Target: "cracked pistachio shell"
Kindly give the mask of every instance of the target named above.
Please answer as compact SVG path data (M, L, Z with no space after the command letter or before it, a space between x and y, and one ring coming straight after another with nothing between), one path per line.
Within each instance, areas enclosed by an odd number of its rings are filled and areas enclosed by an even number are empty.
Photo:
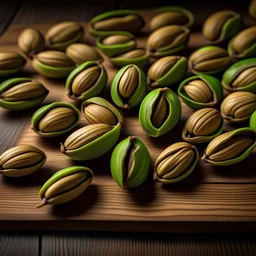
M79 65L85 62L90 61L97 61L102 62L103 60L102 56L99 53L93 46L87 44L81 43L73 43L67 47L65 51L67 56L71 59L77 64Z
M47 96L49 92L41 83L30 78L11 78L6 80L0 84L0 106L6 109L15 110L24 110L32 108L41 104Z
M242 22L241 15L231 10L221 10L210 15L205 21L203 25L203 34L204 36L210 43L217 44L221 43L226 42L229 40L239 32L241 28L242 24Z
M107 83L107 73L103 65L96 61L90 61L83 63L78 66L71 72L67 78L66 83L66 88L68 96L72 99L80 101L99 95L104 89Z
M71 104L63 102L55 102L44 106L38 109L33 115L31 121L31 127L35 132L41 136L46 137L55 137L60 136L65 134L74 128L78 122L80 117L80 113L78 109Z
M188 64L190 69L192 73L197 74L206 74L210 75L217 74L224 71L225 70L232 64L232 59L228 54L228 53L225 49L218 46L204 46L194 51L190 56L188 60Z
M168 87L176 84L181 82L185 77L187 73L187 59L186 57L178 56L167 56L159 59L154 62L148 70L147 75L148 84L153 88L162 87Z
M256 95L250 92L242 91L238 91L240 92L233 92L228 95L222 102L220 108L223 118L231 123L245 123L249 121L250 117L256 109Z
M91 124L100 123L104 123L108 124L112 126L116 125L117 123L121 123L123 118L119 111L108 101L106 99L99 97L93 97L91 98L86 100L82 103L81 108L81 112L87 122L87 123Z
M11 52L0 52L0 77L7 77L19 72L20 71L23 69L27 62L25 58L21 55L19 53Z
M147 148L143 142L138 138L133 136L129 136L129 137L123 140L117 144L112 153L110 161L110 166L112 177L121 188L131 188L139 186L146 180L150 173L151 169L151 157Z
M223 74L222 80L222 84L225 89L230 92L239 91L247 91L255 93L256 91L256 58L251 58L247 59L241 60L235 63L226 70Z
M89 28L89 33L95 36L103 36L112 34L114 32L118 32L123 31L132 33L136 33L140 31L144 26L145 22L142 16L135 10L124 9L122 10L115 10L99 14L92 19L90 21L88 26Z
M228 52L230 56L236 59L242 59L247 58L256 57L256 26L252 26L241 31L229 41L228 48Z
M135 37L131 34L127 32L117 32L119 33L114 33L110 35L98 37L96 40L96 45L106 56L111 57L124 53L136 48L137 43Z
M249 5L248 10L249 13L252 18L256 19L256 0L251 0Z
M39 53L39 52L44 50L45 46L45 42L44 37L40 31L36 29L30 28L26 28L28 29L24 29L20 34L17 41L19 49L25 54L30 57L33 57L33 55Z
M107 124L91 124L81 128L72 133L65 141L63 144L61 142L61 147L60 149L62 153L66 155L70 158L74 160L81 161L89 160L97 158L103 155L109 151L116 143L119 138L121 129L121 125L119 122L116 126L111 126Z
M56 205L65 203L74 199L84 192L88 187L91 183L93 179L93 174L92 170L86 167L82 166L74 166L65 168L57 172L44 183L39 192L39 195L42 200L41 203L36 207L38 208L47 204Z
M111 86L110 90L112 101L118 106L122 108L129 109L138 106L141 102L147 93L146 75L142 69L135 65L131 64L125 66L118 71L114 77Z
M84 34L84 28L79 23L72 21L64 21L66 22L61 22L56 24L49 28L45 35L46 44L48 48L56 50L65 50L67 46L71 44L79 41L83 38Z
M164 6L166 7L162 7L155 10L155 15L150 19L149 23L149 27L151 31L153 31L162 27L169 25L179 25L184 26L190 28L194 23L194 17L192 13L187 9L182 7L176 6Z
M144 68L149 64L149 56L143 48L138 48L131 50L119 55L114 56L110 58L109 59L113 66L117 68L120 68L127 65L132 64L136 65L141 68L143 69Z
M140 124L142 128L146 134L152 137L159 137L165 134L175 127L179 121L181 116L181 104L176 94L170 89L165 87L165 88L154 89L153 91L149 92L143 100L140 106L139 113L139 118Z
M150 34L147 40L146 46L147 50L148 51L150 56L157 57L161 57L166 56L180 52L182 49L186 48L188 43L190 34L190 30L187 28L182 26L176 25L170 25L162 27L156 30Z
M220 112L217 109L213 108L204 108L194 112L188 119L186 122L182 131L182 139L190 143L205 143L210 141L222 133L224 125L224 122Z
M67 77L74 68L76 67L74 62L64 53L59 51L52 50L48 50L39 53L35 56L32 62L34 69L40 74L45 77L50 78L60 78Z
M256 130L256 111L254 111L250 118L249 123L249 127L255 130Z
M256 134L255 130L248 127L244 127L246 128L241 128L228 132L222 134L217 137L210 142L205 150L203 155L202 160L213 165L220 166L226 166L230 165L235 164L243 160L251 154L256 145Z
M209 107L215 107L223 98L223 89L220 81L216 78L212 76L208 75L200 75L196 76L192 76L182 81L178 89L178 94L182 99L187 106L194 109L199 109Z
M28 175L35 172L41 168L44 164L46 161L47 157L45 153L40 149L34 146L26 144L22 144L8 149L0 155L0 174L3 174L4 176L13 177L20 177Z
M178 142L171 145L161 152L161 153L156 160L154 166L154 180L155 180L164 184L176 183L184 179L190 175L193 171L198 163L199 157L198 151L196 147L190 143L184 142Z

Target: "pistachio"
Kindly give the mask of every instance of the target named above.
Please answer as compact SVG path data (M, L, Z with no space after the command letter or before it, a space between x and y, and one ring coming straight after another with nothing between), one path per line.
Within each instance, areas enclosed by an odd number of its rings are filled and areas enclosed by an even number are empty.
M163 135L170 131L177 124L180 119L181 115L181 104L176 94L170 89L165 87L165 88L154 89L153 91L149 92L143 100L140 106L139 113L139 118L140 124L142 128L146 134L152 137L158 137Z
M252 129L248 127L244 128L236 129L235 130L221 134L210 142L205 150L202 158L204 161L213 165L222 166L226 166L234 164L239 162L243 160L250 155L254 148L255 148L256 144L255 137L256 139L256 132Z
M41 104L47 96L49 92L41 83L30 78L11 78L6 80L0 84L0 106L7 109L14 110L24 110L32 108Z
M249 5L248 10L249 13L252 18L256 19L256 0L251 0Z
M40 190L39 195L42 200L40 204L36 208L42 207L47 204L56 205L65 203L72 200L76 198L84 192L88 187L91 183L93 179L93 174L92 170L86 167L80 166L73 166L61 170L57 172L51 177L47 180Z
M116 143L120 135L121 127L120 123L113 127L107 124L91 124L81 128L72 133L65 141L63 144L61 142L61 152L66 155L71 159L81 161L93 159L101 156L109 151Z
M254 111L250 118L249 123L249 127L256 130L256 111Z
M139 32L144 26L145 22L143 18L137 11L133 10L127 10L129 9L125 10L115 10L103 13L100 14L94 17L89 23L89 33L90 33L95 36L100 36L109 35L113 33L114 32L127 31L125 32L135 33Z
M256 109L256 95L250 92L240 91L238 92L234 92L228 95L222 102L220 107L221 111L221 113L224 119L232 123L245 123L249 121L250 117Z
M35 55L35 56L32 63L35 70L40 74L48 78L60 78L68 76L71 71L75 68L75 64L65 53L58 51L49 50L41 52L39 54Z
M223 118L218 110L213 108L204 108L194 112L188 119L186 122L182 131L182 139L190 143L205 143L210 141L222 133L224 124Z
M80 117L80 113L78 109L72 105L68 103L62 102L53 102L55 103L48 104L38 109L33 115L31 119L31 127L35 132L41 136L46 137L53 137L60 136L67 133L75 127L78 122Z
M148 70L147 76L149 85L154 88L159 87L168 87L176 84L181 82L185 77L187 73L187 61L186 57L176 56L167 56L161 58L154 62L150 68Z
M45 153L40 149L34 146L25 144L21 144L8 149L0 155L0 173L4 175L4 176L13 177L20 177L28 175L35 172L41 168L44 164L45 163L47 158Z
M89 61L84 63L83 63L78 66L71 72L66 81L66 85L67 93L70 98L78 101L87 99L98 95L102 92L105 87L107 83L107 73L103 65L96 61Z
M252 26L241 31L235 36L231 39L228 45L228 52L230 56L235 58L236 59L240 59L247 58L256 57L256 26Z
M143 69L149 64L149 56L146 52L145 49L140 48L136 48L125 53L118 55L116 55L110 58L109 59L113 66L117 68L123 67L127 65L133 64Z
M93 97L91 98L86 100L82 103L81 108L81 112L84 116L87 123L92 124L101 123L105 123L110 125L113 126L120 122L122 122L122 117L119 111L109 102L105 99L100 97Z
M61 22L56 24L49 28L45 35L46 43L46 44L50 49L59 50L65 50L67 46L71 44L79 41L83 38L84 34L84 30L82 26L76 22L72 21L64 21L66 22Z
M167 6L156 9L155 13L157 13L150 19L149 23L149 27L151 31L153 31L165 26L170 25L178 25L185 26L189 28L190 27L194 24L194 17L192 13L189 10L182 7L176 6Z
M194 76L187 78L181 82L178 89L178 93L180 97L181 97L185 104L194 109L199 109L207 107L213 107L217 105L221 101L223 97L223 89L219 80L213 76L207 75L197 75L199 76Z
M135 39L133 35L127 32L121 32L117 33L105 36L98 37L96 40L96 44L97 46L106 56L111 57L125 53L128 51L135 49L137 44Z
M145 96L147 92L146 76L143 70L134 64L130 64L125 66L118 71L113 79L111 86L111 97L113 102L118 106L122 108L127 108L127 109L135 107L139 105Z
M99 61L99 62L103 61L103 59L101 55L99 53L94 47L87 44L81 43L73 43L66 48L66 55L75 62L75 63L79 65L85 62L90 61Z
M154 179L159 182L166 184L175 183L180 181L186 178L192 173L198 162L199 156L197 149L194 145L186 142L178 142L171 145L161 152L161 153L156 160L154 166Z
M190 30L188 28L177 25L169 25L158 29L149 35L146 45L147 45L147 50L151 56L156 57L160 57L165 56L179 52L187 46L189 39L190 34Z
M222 79L222 84L225 89L230 92L237 91L243 91L256 92L256 58L250 58L248 59L240 60L229 67L224 73Z
M223 71L228 68L228 66L232 64L232 59L228 54L226 50L218 46L205 46L198 49L191 54L188 60L189 67L192 73L197 74L217 74Z
M12 52L0 52L0 77L10 76L22 70L26 64L27 61L26 60L23 56L18 53Z
M150 173L151 167L151 158L148 150L144 143L141 140L134 136L130 136L118 143L118 144L114 149L111 155L110 164L111 173L113 178L120 187L125 188L131 188L139 186L146 180Z
M240 30L242 25L242 20L240 14L230 10L223 10L214 13L209 16L205 21L203 25L203 34L206 39L210 42L214 44L217 44L229 41L232 37L236 35Z
M17 41L19 49L25 54L30 57L33 57L33 55L38 53L44 49L45 48L45 44L44 37L40 31L36 29L30 28L26 28L28 29L24 29L20 34Z

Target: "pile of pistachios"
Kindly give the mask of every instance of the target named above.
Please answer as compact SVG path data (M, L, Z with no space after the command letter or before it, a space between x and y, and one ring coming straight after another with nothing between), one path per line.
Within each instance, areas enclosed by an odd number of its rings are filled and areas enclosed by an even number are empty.
M122 188L133 188L141 185L149 178L164 184L180 182L190 175L200 163L198 145L205 145L201 160L211 165L220 166L233 165L243 160L252 153L256 145L256 1L252 0L247 12L255 21L255 26L244 27L242 15L232 10L221 10L208 16L200 28L206 44L188 55L190 37L194 27L196 18L190 10L176 6L168 6L156 9L148 23L138 10L116 10L99 14L89 21L87 27L72 21L58 23L49 28L44 35L38 30L30 28L23 30L17 40L20 52L0 52L0 107L14 111L18 111L35 108L35 111L31 119L31 128L39 137L55 137L64 136L59 149L60 153L75 161L83 161L82 165L68 167L57 172L43 185L39 193L42 202L38 207L47 204L61 204L72 200L84 192L93 180L93 170L83 166L87 160L96 159L111 151L109 162L111 174L115 182ZM40 169L47 162L47 156L42 150L32 145L23 144L7 149L0 157L0 174L11 177L19 177L28 175ZM182 114L182 103L192 109L193 113L186 121L180 132L180 141L170 145L162 151L153 164L150 153L143 141L135 133L121 140L122 128L126 113L133 109L137 111L139 123L146 135L150 137L172 136L172 129L180 123ZM36 72L49 79L64 79L66 94L70 99L79 104L80 109L71 103L61 102L43 103L49 93L47 87L31 78L18 76L29 60ZM108 85L109 76L104 63L110 64L117 71ZM138 47L138 37L147 35L145 48ZM94 39L94 44L85 43L84 34L90 35ZM76 126L83 117L87 125L80 127ZM233 126L233 130L225 131L225 122Z

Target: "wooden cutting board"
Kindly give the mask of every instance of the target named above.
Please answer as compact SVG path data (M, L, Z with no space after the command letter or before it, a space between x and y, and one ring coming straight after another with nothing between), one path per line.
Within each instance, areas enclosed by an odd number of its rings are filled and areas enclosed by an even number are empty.
M28 111L16 112L0 109L0 153L14 145L24 143L35 145L45 151L47 155L47 162L41 170L29 176L21 178L7 178L0 175L0 229L31 230L85 230L144 231L185 232L228 232L256 230L256 177L255 164L256 152L252 153L247 159L235 165L226 167L215 167L200 161L191 175L180 183L167 185L154 182L151 175L147 181L139 187L131 189L121 189L113 180L110 173L109 162L111 151L98 159L82 162L73 161L60 152L60 142L64 141L66 136L58 138L42 138L30 129L30 119L36 108ZM82 165L90 167L94 172L95 176L91 185L81 196L71 202L57 206L47 205L38 209L34 208L40 201L38 194L40 187L52 174L61 169L74 165ZM177 126L167 134L159 138L151 138L144 133L139 124L138 117L138 108L127 111L120 110L125 117L120 140L130 135L138 136L148 147L153 163L162 150L174 142L182 141L181 136L181 131L187 118L194 112L181 101L182 105L182 117ZM59 101L72 103L79 108L80 105L67 97L65 89L65 80L50 80L42 77L34 71L29 60L24 71L19 76L33 77L44 84L51 91L43 104ZM0 51L19 51L16 44L19 33L28 26L24 25L12 25L9 30L0 40ZM189 49L180 54L187 56L197 48L206 44L199 29L192 32L189 44ZM109 98L109 85L117 71L106 59L103 63L108 72L108 86L101 96ZM43 25L29 25L44 32L53 24ZM85 43L94 44L93 38L86 32ZM146 36L138 38L138 46L145 46ZM147 21L152 15L152 11L141 12ZM237 128L225 122L225 131ZM75 130L86 123L82 118ZM198 147L201 156L206 144ZM87 32L87 23L83 23L85 29Z

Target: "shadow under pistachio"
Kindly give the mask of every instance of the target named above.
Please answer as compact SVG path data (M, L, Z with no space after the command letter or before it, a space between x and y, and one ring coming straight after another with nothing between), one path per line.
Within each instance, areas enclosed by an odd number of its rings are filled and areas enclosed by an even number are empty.
M87 210L92 207L97 200L98 196L98 190L96 185L92 184L80 195L76 198L71 201L58 205L53 205L51 211L52 214L60 218L65 218L70 217L77 216L86 212L86 210Z
M32 116L37 109L42 106L39 105L29 109L25 110L16 111L14 110L9 110L7 109L1 113L2 118L6 119L15 120L24 120L32 117Z
M66 135L68 134L57 137L43 137L39 135L38 134L38 139L39 143L44 145L51 149L60 149L60 143L64 143L68 135Z

